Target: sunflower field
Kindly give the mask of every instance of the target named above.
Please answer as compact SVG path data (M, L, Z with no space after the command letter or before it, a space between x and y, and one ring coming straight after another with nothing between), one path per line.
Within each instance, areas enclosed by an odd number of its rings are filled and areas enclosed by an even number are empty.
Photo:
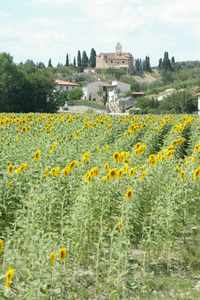
M87 114L75 115L67 114L0 114L0 299L21 300L97 300L160 299L200 299L200 222L200 120L198 116L182 115L148 116L117 116Z

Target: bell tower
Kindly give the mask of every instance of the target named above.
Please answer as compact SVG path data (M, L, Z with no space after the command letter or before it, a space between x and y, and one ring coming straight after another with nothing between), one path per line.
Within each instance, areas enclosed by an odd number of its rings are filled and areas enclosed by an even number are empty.
M121 55L122 51L122 45L118 42L115 49L116 50L116 54L119 55Z

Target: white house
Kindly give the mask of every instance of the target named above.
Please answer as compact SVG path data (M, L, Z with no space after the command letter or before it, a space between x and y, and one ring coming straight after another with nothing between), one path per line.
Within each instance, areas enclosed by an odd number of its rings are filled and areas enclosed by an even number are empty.
M55 90L58 91L64 91L62 92L72 90L73 88L77 88L79 85L75 83L69 81L57 79L56 81L55 79Z
M111 85L110 83L99 80L94 82L89 83L84 87L83 88L83 99L88 100L104 101L104 102L117 100L119 95L119 94L123 94L130 91L130 85L122 82L114 81L112 81Z

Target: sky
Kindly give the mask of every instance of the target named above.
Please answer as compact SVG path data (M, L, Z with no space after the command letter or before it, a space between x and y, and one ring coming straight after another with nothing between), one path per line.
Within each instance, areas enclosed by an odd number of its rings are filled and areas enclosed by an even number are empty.
M153 65L157 64L159 58L163 56L164 51L168 51L170 56L175 56L177 61L190 60L200 60L200 0L5 0L7 1L0 0L0 52L9 52L14 58L15 62L24 61L29 58L37 62L42 61L46 63L50 57L54 65L65 62L66 53L68 52L72 61L78 50L85 50L89 53L91 48L94 47L97 53L102 52L110 52L114 51L117 41L121 43L125 52L131 52L135 58L150 56Z

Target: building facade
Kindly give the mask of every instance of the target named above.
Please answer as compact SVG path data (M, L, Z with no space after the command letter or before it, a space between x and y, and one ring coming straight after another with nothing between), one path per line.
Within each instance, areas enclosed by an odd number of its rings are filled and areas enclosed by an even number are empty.
M122 47L120 43L118 43L116 47L115 52L111 53L100 53L96 58L96 69L127 69L127 71L131 72L133 69L134 63L134 59L132 55L133 54L127 53L122 51Z
M112 83L102 81L98 81L92 82L83 87L83 95L82 99L86 100L90 100L103 102L105 103L111 100L115 100L118 99L119 95L122 94L129 92L131 87L130 84L128 84L121 82L116 81L112 81Z
M69 81L57 79L56 81L55 79L55 90L57 91L66 92L64 91L69 91L75 88L79 87L79 85L75 83Z

